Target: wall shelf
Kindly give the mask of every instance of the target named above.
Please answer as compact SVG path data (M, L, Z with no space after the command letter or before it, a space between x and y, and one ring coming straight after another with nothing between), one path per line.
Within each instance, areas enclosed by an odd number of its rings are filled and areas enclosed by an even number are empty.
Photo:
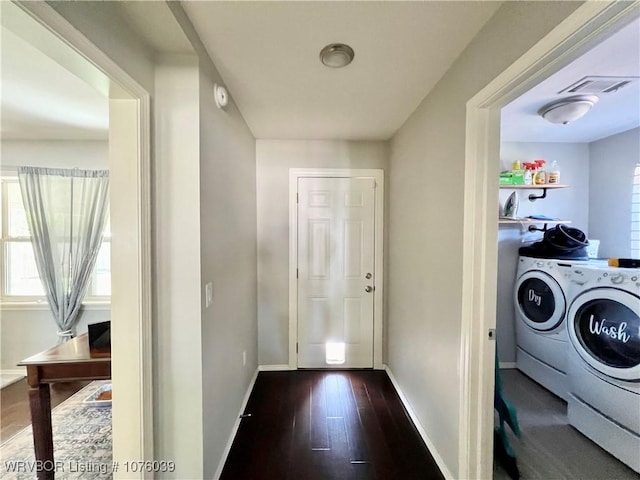
M530 232L540 231L538 232L546 232L549 226L554 226L560 224L570 224L572 221L564 220L546 220L526 218L517 218L499 217L499 224L517 224L521 225L523 231L527 230ZM569 185L563 184L544 184L540 185L499 185L499 189L520 190L544 190L542 195L529 194L528 198L530 201L534 201L538 199L542 199L546 198L547 190L561 189L570 187ZM543 225L543 227L539 229L538 225Z
M545 232L548 228L548 226L552 226L560 224L570 224L572 221L564 220L541 220L526 218L514 218L516 219L500 217L498 223L501 224L509 224L513 225L520 224L524 231L525 227L530 232L538 231ZM541 223L544 227L540 228L536 225L541 225Z
M530 194L528 198L530 201L534 201L538 199L542 199L546 198L548 189L555 189L568 188L570 185L560 184L543 184L541 185L499 185L499 189L525 190L541 190L543 191L542 195Z

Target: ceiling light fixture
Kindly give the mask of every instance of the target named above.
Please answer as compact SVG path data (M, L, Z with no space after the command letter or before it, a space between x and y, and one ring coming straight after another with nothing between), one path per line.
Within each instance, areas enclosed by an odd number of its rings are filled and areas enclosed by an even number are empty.
M565 98L555 101L546 105L539 110L538 114L551 123L558 124L567 124L582 117L598 102L599 98L594 95L588 95L584 96L577 96Z
M319 56L322 63L326 66L332 68L341 68L350 64L353 60L355 54L353 49L348 45L340 43L326 45L321 51Z

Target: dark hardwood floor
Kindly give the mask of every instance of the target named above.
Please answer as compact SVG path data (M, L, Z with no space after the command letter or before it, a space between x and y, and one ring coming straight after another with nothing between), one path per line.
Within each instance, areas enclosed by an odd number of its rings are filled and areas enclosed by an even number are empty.
M31 424L28 396L28 392L29 388L25 378L0 390L0 444L7 440L25 427ZM51 407L53 408L58 405L91 382L70 382L68 383L56 383L51 386Z
M375 479L379 480L440 479L444 478L405 410L386 372L369 370L351 370L347 371L316 371L260 372L245 410L246 417L242 420L222 474L222 480L262 479L275 480L328 480Z

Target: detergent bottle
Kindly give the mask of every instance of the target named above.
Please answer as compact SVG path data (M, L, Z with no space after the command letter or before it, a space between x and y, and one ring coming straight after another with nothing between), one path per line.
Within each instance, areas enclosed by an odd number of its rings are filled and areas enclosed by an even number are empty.
M537 159L539 160L535 160L536 168L533 178L533 183L536 185L542 185L547 183L546 177L546 173L543 168L546 162L542 159Z

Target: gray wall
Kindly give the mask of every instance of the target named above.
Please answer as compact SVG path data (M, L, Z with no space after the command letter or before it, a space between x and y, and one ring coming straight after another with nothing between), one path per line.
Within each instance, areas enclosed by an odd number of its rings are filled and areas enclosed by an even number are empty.
M589 144L502 142L501 147L501 164L503 170L510 169L514 161L527 162L541 158L546 160L549 166L554 159L560 166L560 183L570 185L567 189L549 190L546 199L530 202L527 195L540 191L518 191L519 201L518 217L536 214L540 214L572 221L572 225L588 233L589 215ZM524 242L540 240L542 233L523 233L519 225L503 225L499 229L497 313L496 321L498 353L501 362L515 362L516 347L515 338L515 318L513 296L514 283L517 266L518 250ZM500 200L503 207L507 196L515 190L500 189Z
M580 2L505 2L392 139L390 162L390 210L388 332L388 364L433 446L433 452L454 478L458 477L460 436L458 416L462 393L459 375L461 358L461 295L463 279L462 254L466 102L523 54L579 6Z
M256 146L257 177L258 267L258 301L259 365L288 365L289 305L288 279L289 257L289 168L321 168L388 169L388 142L360 141L332 141L258 140Z
M202 309L202 370L204 449L204 478L213 478L241 407L242 401L258 363L257 314L256 159L255 141L235 104L231 101L224 112L216 107L213 92L214 82L223 83L217 71L201 57L200 88L200 209L201 231L201 269L202 283L213 282L213 303L210 309ZM241 362L246 351L246 366Z
M30 356L47 349L56 344L58 340L57 333L58 329L47 305L32 308L2 307L2 312L0 318L0 341L1 357L0 370L16 370L24 368L15 366L20 361ZM76 328L76 333L81 334L87 332L87 325L104 321L110 320L110 313L109 306L98 308L90 307L81 309L79 322Z
M104 169L108 168L108 158L109 148L108 141L104 141L34 140L30 141L24 140L11 140L3 139L0 145L0 156L2 168L10 168L22 165L46 167L71 168Z
M78 30L96 45L151 94L154 89L154 78L153 51L131 26L124 12L118 2L109 2L93 1L77 2L61 1L47 1L47 4L52 7Z
M640 161L640 128L636 128L589 144L590 160L590 215L589 222L590 236L601 240L599 255L603 257L622 258L627 258L631 256L631 200L634 170Z
M206 58L169 56L156 66L156 121L158 147L156 157L156 200L155 204L157 259L157 343L155 364L160 380L156 386L158 394L158 458L189 458L171 477L176 478L213 478L237 418L242 401L257 366L256 273L256 195L255 140L232 101L225 111L216 108L213 96L213 84L222 80ZM204 284L213 283L213 303L208 309L204 305ZM246 365L242 364L243 352L248 356Z

